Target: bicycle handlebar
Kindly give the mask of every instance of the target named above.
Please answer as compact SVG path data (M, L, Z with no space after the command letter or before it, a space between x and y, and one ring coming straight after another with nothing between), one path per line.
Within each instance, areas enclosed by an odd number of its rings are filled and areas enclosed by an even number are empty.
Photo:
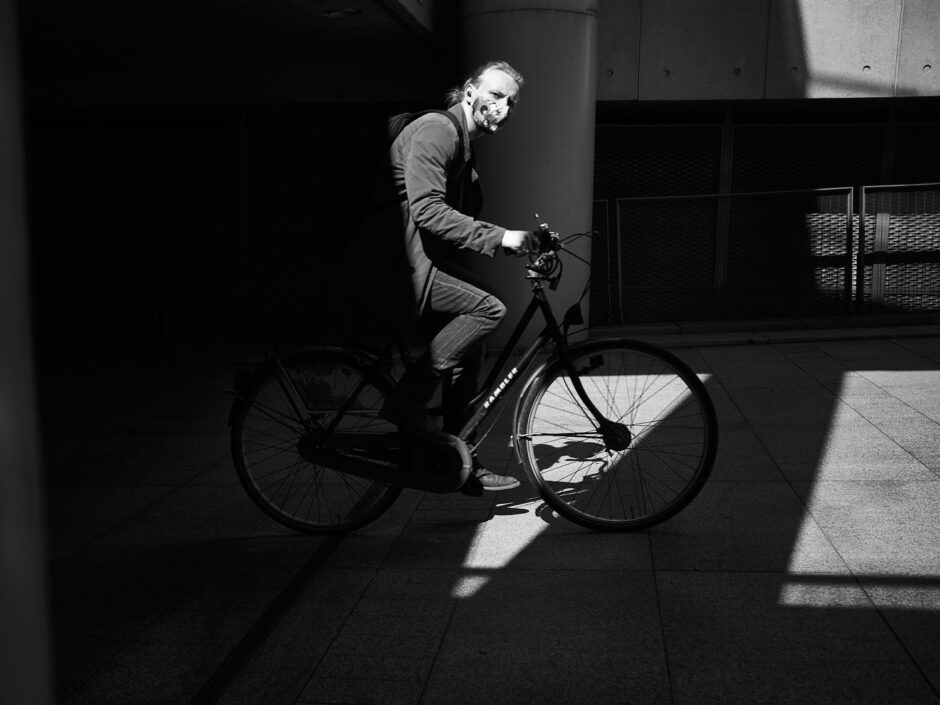
M562 274L562 264L561 259L556 253L565 248L565 243L581 237L592 237L598 233L594 231L577 233L561 238L558 233L551 231L547 223L542 222L533 233L538 245L538 251L529 252L529 262L525 267L527 271L526 278L532 280L547 280L550 284L550 288L555 289ZM590 266L590 262L570 250L566 250L568 254Z
M539 228L532 233L536 238L538 242L539 252L541 254L558 251L562 247L558 233L551 232L547 223L540 223Z
M538 251L529 253L529 262L526 266L527 273L526 278L536 280L545 279L550 281L550 287L554 289L560 276L560 263L556 254L563 246L558 233L552 232L547 223L541 223L533 233L538 245Z

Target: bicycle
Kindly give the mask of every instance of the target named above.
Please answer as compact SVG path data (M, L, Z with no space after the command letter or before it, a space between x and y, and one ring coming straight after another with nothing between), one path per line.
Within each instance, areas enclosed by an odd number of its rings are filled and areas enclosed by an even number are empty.
M530 253L524 274L530 283L533 297L476 397L467 408L472 417L446 445L429 446L382 416L382 407L395 396L391 369L395 346L380 352L352 347L316 346L272 357L238 384L230 415L232 454L240 481L253 501L267 514L288 528L307 533L350 532L375 520L391 506L405 487L441 493L461 490L471 473L471 452L481 441L468 440L520 380L524 380L515 404L512 438L515 454L544 502L560 516L593 530L640 530L669 519L691 502L707 481L716 455L718 432L715 410L704 384L684 362L665 350L643 342L620 339L603 339L568 343L569 327L583 323L579 301L570 307L559 326L544 289L556 289L563 270L562 254L568 242L594 233L577 233L562 239L543 223L538 230L539 251ZM506 372L513 352L537 312L541 312L546 327Z

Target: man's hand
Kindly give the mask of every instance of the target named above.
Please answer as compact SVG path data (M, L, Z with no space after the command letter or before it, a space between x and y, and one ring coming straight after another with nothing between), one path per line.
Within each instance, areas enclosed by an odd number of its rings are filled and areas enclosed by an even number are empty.
M506 230L501 242L502 247L507 254L523 255L532 250L537 249L537 242L531 231Z

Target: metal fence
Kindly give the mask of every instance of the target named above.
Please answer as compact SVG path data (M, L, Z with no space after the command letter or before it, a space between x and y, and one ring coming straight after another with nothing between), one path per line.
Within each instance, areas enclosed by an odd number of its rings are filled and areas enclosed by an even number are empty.
M858 309L865 312L919 312L940 310L940 183L910 185L866 186L861 188L857 286Z
M594 227L599 233L592 258L591 323L597 325L637 322L742 319L762 317L800 317L842 314L852 311L855 254L852 187L714 195L627 198L594 202Z

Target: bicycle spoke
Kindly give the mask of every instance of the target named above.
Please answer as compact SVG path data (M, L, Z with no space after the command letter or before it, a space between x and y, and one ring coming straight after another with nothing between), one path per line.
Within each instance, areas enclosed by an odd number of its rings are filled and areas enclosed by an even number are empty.
M386 510L401 488L350 474L314 461L322 448L332 447L331 453L379 466L398 467L393 426L377 416L384 401L384 390L373 384L355 359L338 352L313 350L291 355L270 366L267 375L259 375L233 427L233 450L240 479L253 500L267 513L290 528L308 532L333 531L361 525ZM342 446L343 438L361 444L362 448ZM294 409L304 412L299 418Z
M582 389L605 422L622 426L630 444L617 450L607 447L614 437L600 431L600 421L594 417L563 364L556 363L551 374L529 392L523 428L517 429L517 438L525 452L525 458L546 500L563 515L593 528L644 527L662 520L684 506L703 484L714 458L714 414L699 379L675 358L642 344L630 344L613 349L600 342L571 363L579 375Z

